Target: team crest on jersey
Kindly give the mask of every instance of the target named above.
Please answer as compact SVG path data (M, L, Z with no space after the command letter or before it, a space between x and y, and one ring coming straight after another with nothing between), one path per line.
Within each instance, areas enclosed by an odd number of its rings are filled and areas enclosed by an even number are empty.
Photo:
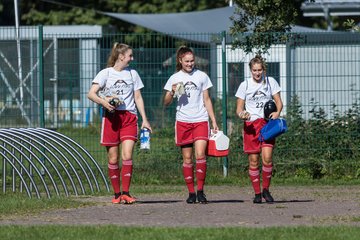
M111 88L114 88L118 90L123 90L130 89L132 88L131 84L129 84L124 80L117 80Z
M263 92L259 90L255 92L252 97L258 96L256 97L266 96L266 93Z
M266 100L268 97L266 93L260 90L259 90L255 92L249 100L252 101L258 102L261 101Z
M190 81L189 81L185 83L184 86L185 90L187 91L191 91L198 90L198 86L194 83Z
M127 85L129 85L125 82L127 81L121 80L117 80L114 84L114 86L119 86L124 84Z

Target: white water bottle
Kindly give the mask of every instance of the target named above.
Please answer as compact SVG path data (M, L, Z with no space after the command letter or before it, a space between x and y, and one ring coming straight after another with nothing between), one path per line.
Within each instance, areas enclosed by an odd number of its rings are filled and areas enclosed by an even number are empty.
M143 150L150 150L150 130L147 128L142 128L140 132L140 149Z

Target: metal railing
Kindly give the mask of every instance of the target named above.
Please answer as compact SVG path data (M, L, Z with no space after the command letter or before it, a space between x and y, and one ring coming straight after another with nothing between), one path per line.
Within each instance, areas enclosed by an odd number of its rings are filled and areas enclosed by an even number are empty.
M86 149L70 138L64 135L52 130L41 128L10 128L8 129L0 129L0 152L3 161L2 174L2 188L4 193L10 187L13 192L25 190L29 197L34 195L39 198L42 194L41 190L43 190L45 195L50 198L54 191L56 195L60 195L62 190L67 197L71 193L77 196L79 194L91 194L102 189L99 184L100 180L109 192L108 183L100 167L97 162Z

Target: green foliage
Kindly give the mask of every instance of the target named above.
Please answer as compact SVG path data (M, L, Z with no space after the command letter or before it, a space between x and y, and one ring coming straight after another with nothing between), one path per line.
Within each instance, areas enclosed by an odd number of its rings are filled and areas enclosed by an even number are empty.
M289 32L291 28L291 24L293 24L298 13L295 7L295 2L292 0L265 0L255 1L249 0L245 1L236 0L234 1L237 5L235 16L232 17L233 25L230 29L230 33L234 37L233 46L235 48L241 48L247 53L253 52L254 50L261 54L267 52L271 45L277 43L286 41L288 35L283 33ZM267 34L276 32L279 34ZM252 33L250 34L243 34L245 33Z
M277 138L274 153L274 174L277 179L320 179L353 180L360 178L360 141L359 137L360 131L360 106L357 101L344 113L339 112L334 104L331 114L332 118L328 117L317 103L313 102L309 119L304 119L304 114L301 103L295 94L287 107L287 116L288 132ZM140 185L161 184L183 184L181 169L182 161L180 148L175 146L174 137L174 129L171 124L166 124L167 127L155 127L151 139L151 151L141 151L137 142L134 151L134 183ZM223 179L223 167L225 158L208 157L208 175L207 182L211 184L225 183L230 184L239 184L239 181L247 181L248 160L242 149L242 136L243 122L235 116L236 100L232 97L227 100L228 116L227 121L230 140L230 153L227 159L228 167L228 177ZM106 150L99 144L100 134L100 122L83 129L63 128L58 130L64 134L71 137L88 149L106 173L107 169ZM222 99L213 99L214 107L219 126L222 126Z
M97 16L95 10L86 10L78 8L74 8L67 11L57 11L51 10L48 14L44 14L44 13L35 9L30 9L30 11L22 16L22 20L24 20L27 25L37 24L52 25L60 25L65 23L82 24L87 24L91 25L95 24L104 25L109 24L109 18L102 16Z
M354 19L347 19L343 24L344 27L349 31L360 32L360 26L356 25L356 21L355 23Z
M85 24L94 24L106 26L117 31L126 32L149 32L143 28L103 15L103 12L151 14L152 13L160 13L183 12L201 10L222 7L228 4L224 1L211 1L207 0L193 1L178 0L176 1L142 0L131 1L119 0L111 0L109 1L101 0L79 1L81 0L69 1L53 1L30 0L30 1L20 1L21 15L21 24L34 25L62 25Z
M0 215L3 217L12 215L31 214L38 213L42 211L60 208L74 208L84 206L88 206L92 204L79 201L73 200L67 197L53 197L50 199L45 198L39 199L36 198L29 200L29 198L23 194L8 193L4 194L0 194L1 200L0 211Z
M302 113L301 104L295 95L288 107L288 114L286 117L289 129L287 133L281 136L277 140L277 146L275 152L275 162L281 163L276 168L276 174L283 176L290 176L309 177L315 179L325 178L344 179L351 179L358 178L360 150L360 141L358 137L360 131L359 106L357 100L348 111L341 114L337 109L336 105L332 105L332 119L328 118L323 109L312 101L311 118L306 120L302 119ZM289 168L290 164L293 167Z
M51 239L75 239L79 240L106 239L115 239L119 236L125 236L131 239L152 239L161 240L192 239L196 240L201 239L213 240L222 239L238 239L247 240L260 239L266 237L266 239L289 240L287 239L298 240L304 240L315 239L319 240L338 239L357 240L360 233L360 228L356 226L343 226L339 225L335 226L319 227L308 226L288 227L268 227L260 229L255 227L185 227L127 227L111 225L101 226L65 226L57 225L29 226L9 225L0 227L0 238L9 240L26 238L28 240ZM359 221L359 218L354 217L353 222Z

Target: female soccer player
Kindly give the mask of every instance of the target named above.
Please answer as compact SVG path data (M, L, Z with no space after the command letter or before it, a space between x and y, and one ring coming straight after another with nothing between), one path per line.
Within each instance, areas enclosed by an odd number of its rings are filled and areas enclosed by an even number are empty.
M140 89L144 87L143 83L137 71L129 67L129 63L133 60L133 52L131 47L125 44L119 43L115 43L110 54L107 67L99 72L94 79L88 94L88 98L92 101L103 106L103 113L100 144L106 147L108 159L108 167L109 177L115 194L112 203L133 203L137 200L129 194L129 191L133 169L133 164L132 157L134 146L138 136L137 113L138 110L143 120L141 128L147 128L152 131L150 124L147 119L145 111L144 104ZM121 157L122 163L121 173L122 193L120 189L119 149L120 143L122 147Z
M175 94L177 99L175 130L175 136L176 145L181 147L183 160L183 175L190 195L186 201L188 204L197 202L201 203L208 203L204 191L204 186L206 175L206 157L205 153L210 132L209 121L210 117L213 129L217 131L218 129L212 103L210 98L208 89L213 86L208 75L195 67L195 57L193 51L188 47L182 46L177 50L176 59L176 73L170 77L164 87L166 91L164 98L164 105L169 105L173 100ZM195 150L197 187L197 193L195 193L193 158L193 146Z
M264 104L272 98L275 102L277 111L270 114L270 118L275 119L279 117L283 106L280 94L280 87L274 78L265 76L265 63L261 56L256 56L250 61L249 65L251 72L251 77L241 83L235 95L238 98L236 112L240 119L245 119L243 133L243 149L246 154L248 154L249 168L249 174L255 194L254 203L262 203L262 196L266 202L273 202L274 200L269 191L273 165L272 157L275 140L260 142L258 138L261 128L266 124L266 120L264 118ZM262 191L261 193L260 180L260 173L259 169L260 159L260 153L262 160Z

